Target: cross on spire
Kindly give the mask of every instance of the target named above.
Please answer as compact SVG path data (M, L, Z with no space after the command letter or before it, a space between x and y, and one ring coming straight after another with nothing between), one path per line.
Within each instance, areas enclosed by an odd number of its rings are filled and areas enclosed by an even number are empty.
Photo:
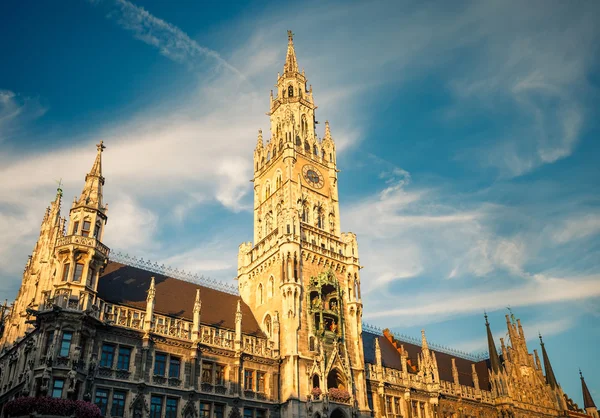
M98 143L100 144L96 144L98 152L103 152L103 150L107 147L103 144L103 140L102 140Z

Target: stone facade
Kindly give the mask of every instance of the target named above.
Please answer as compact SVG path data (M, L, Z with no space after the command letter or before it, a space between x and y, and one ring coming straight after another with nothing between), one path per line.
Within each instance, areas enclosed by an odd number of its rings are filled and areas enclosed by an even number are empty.
M304 72L299 70L290 32L283 73L277 76L277 92L270 97L270 137L265 141L260 130L254 155L254 241L239 245L237 290L232 291L196 281L176 270L113 255L102 240L109 209L103 202L102 141L80 197L73 202L68 221L60 215L63 194L60 189L44 215L37 244L25 267L21 288L13 305L2 310L0 361L0 406L17 396L47 396L89 400L99 405L105 416L142 418L205 417L404 417L409 418L598 416L588 390L584 412L565 396L556 380L542 342L543 369L536 350L530 355L520 322L506 316L510 345L501 340L500 356L486 320L490 357L480 360L430 347L423 331L420 344L393 336L388 330L363 329L357 237L352 233L341 233L335 143L327 121L323 139L316 137L315 102Z

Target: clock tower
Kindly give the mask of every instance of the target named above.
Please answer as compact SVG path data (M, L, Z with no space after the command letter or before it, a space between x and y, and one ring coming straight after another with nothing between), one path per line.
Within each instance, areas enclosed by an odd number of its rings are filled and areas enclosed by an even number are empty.
M286 404L282 411L283 416L304 416L312 403L306 403L311 394L314 401L324 398L355 414L368 414L363 355L359 263L356 236L352 233L341 233L335 144L326 121L324 138L318 138L315 129L316 122L312 86L308 87L304 71L299 71L291 31L288 31L288 48L282 75L278 74L275 94L271 90L269 111L270 135L259 130L254 157L254 241L240 244L238 259L238 284L241 297L251 308L281 359L280 376L276 385L282 403Z

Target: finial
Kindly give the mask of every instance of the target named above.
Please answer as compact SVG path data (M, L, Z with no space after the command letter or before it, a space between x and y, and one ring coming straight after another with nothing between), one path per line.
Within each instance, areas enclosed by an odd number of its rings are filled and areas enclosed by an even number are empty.
M489 325L487 312L484 309L484 316L486 325Z
M583 377L581 369L579 367L579 371L580 377L583 381Z
M544 345L541 333L538 331L538 334L541 345Z
M58 196L62 197L63 193L62 186L62 178L56 181L58 185L57 190L57 196Z
M100 144L96 144L98 152L103 152L103 150L107 147L103 144L103 140L102 140L98 143Z
M289 42L293 42L293 35L294 35L291 30L289 30L287 31L288 35L288 40Z

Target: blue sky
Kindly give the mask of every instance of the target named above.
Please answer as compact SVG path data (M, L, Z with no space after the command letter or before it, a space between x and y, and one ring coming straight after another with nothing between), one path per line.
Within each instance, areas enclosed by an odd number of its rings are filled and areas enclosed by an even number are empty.
M416 337L424 327L430 341L470 352L486 350L482 311L488 311L496 339L505 335L504 316L508 305L523 322L531 350L538 347L537 333L542 331L559 383L581 405L580 381L576 368L581 367L595 399L600 403L600 366L595 351L600 342L600 230L599 53L598 2L464 2L302 2L285 9L279 4L234 2L208 6L204 2L96 1L37 2L35 7L11 0L0 3L0 237L0 298L15 297L25 261L33 248L44 209L53 197L58 177L65 183L64 214L81 187L95 155L95 142L105 140L104 169L109 216L105 241L111 248L232 283L236 274L237 246L252 237L252 154L258 128L268 129L268 96L284 61L288 28L294 30L298 59L313 87L320 127L328 119L338 150L342 229L359 235L365 322Z

